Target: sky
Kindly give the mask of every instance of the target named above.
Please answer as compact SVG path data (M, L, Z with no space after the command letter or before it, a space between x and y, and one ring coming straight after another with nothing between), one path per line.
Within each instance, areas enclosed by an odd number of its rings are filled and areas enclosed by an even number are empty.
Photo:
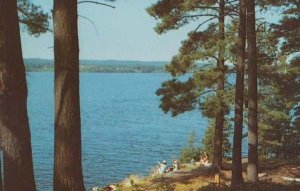
M129 60L152 61L169 61L173 56L177 54L182 41L187 38L187 33L195 29L195 25L189 25L175 31L171 31L161 35L155 33L154 28L158 21L146 13L145 9L158 0L116 0L113 4L117 9L112 9L107 7L91 4L80 4L78 8L79 20L78 18L79 28L80 59L101 60ZM36 58L53 59L53 34L49 32L38 37L29 36L24 29L21 29L22 47L24 58ZM30 0L37 5L40 5L43 9L51 14L51 10L53 6L53 0ZM86 17L93 21L96 26L96 30L93 24L80 16ZM275 15L266 15L272 20ZM96 0L99 2L106 2L103 0ZM50 23L52 29L52 19Z
M80 4L78 8L78 14L88 18L95 23L97 29L87 20L79 16L79 31L80 59L106 60L110 59L117 60L131 60L154 61L169 61L178 51L182 40L186 39L188 32L192 30L191 25L177 31L172 31L162 35L158 35L154 30L157 21L144 10L158 0L118 0L111 5L117 6L115 10L107 7L91 4ZM38 37L29 36L24 29L21 32L23 54L24 58L38 58L53 59L53 34L49 32ZM50 12L53 6L53 0L30 0L34 3L41 6L45 11ZM102 0L98 0L98 2L106 2Z

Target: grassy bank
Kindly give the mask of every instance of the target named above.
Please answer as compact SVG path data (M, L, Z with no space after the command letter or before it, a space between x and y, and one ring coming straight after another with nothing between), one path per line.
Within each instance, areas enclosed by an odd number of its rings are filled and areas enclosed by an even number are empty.
M216 172L211 168L192 166L186 165L177 172L167 173L162 176L154 175L150 175L146 177L131 175L123 181L117 184L116 184L119 191L230 191L231 171L231 163L225 163L225 169L220 172L220 183L216 183ZM284 180L283 177L289 177L300 178L300 164L291 164L268 162L263 164L260 168L260 184L251 184L247 183L246 162L244 162L244 171L243 175L246 183L235 190L238 191L300 191L300 183Z

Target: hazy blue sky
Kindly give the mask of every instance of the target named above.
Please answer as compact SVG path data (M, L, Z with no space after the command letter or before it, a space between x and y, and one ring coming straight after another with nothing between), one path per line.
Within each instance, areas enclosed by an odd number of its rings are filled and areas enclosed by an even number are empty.
M180 46L182 40L186 38L186 35L189 30L188 27L178 31L174 31L161 35L157 35L153 29L156 23L155 19L149 16L144 9L157 0L119 0L112 4L118 8L114 9L90 4L79 4L79 14L93 20L98 31L98 38L96 31L91 23L84 19L79 17L80 59L95 59L142 60L149 60L147 61L158 60L162 61L169 60L175 54ZM53 38L51 33L44 34L37 38L27 35L26 31L22 31L22 40L23 54L24 58L53 58ZM52 0L32 0L35 4L40 5L46 10L50 12L53 2ZM97 0L100 2L105 2L102 0Z
M158 0L118 0L112 4L118 8L114 9L90 4L79 4L79 14L92 20L96 25L98 32L98 37L96 30L90 22L84 19L79 17L80 59L95 59L104 60L108 59L127 60L164 61L170 60L172 56L176 54L181 44L181 41L186 38L187 32L191 31L192 27L188 26L176 31L172 31L162 35L157 35L153 29L157 21L146 13L145 8ZM44 34L37 38L30 36L23 30L21 35L22 39L23 54L24 58L53 58L53 33ZM30 0L40 6L50 13L53 5L53 0ZM100 2L106 2L103 0L97 0Z

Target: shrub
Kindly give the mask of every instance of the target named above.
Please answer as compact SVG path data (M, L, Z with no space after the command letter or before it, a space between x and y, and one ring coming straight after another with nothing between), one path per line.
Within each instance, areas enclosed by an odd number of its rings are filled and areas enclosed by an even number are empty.
M205 132L204 137L203 135L200 151L202 153L206 152L209 156L213 156L214 138L214 136L215 122L211 120L208 127ZM231 144L229 139L231 134L231 124L227 121L226 120L224 124L223 139L223 157L228 158L230 155L231 157L231 148L232 150Z
M191 159L198 160L199 160L200 153L199 152L199 147L196 146L196 136L195 132L193 132L189 135L188 139L188 143L187 147L185 147L181 148L180 152L179 161L181 163L187 163L191 161Z

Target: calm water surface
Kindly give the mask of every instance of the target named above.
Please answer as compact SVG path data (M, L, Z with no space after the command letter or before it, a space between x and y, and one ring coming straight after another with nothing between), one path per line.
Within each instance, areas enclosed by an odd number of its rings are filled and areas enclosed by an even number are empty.
M130 174L147 174L152 167L156 165L156 161L165 159L170 162L178 156L180 147L185 145L189 133L195 130L198 136L199 143L208 122L206 119L202 118L199 111L189 112L174 118L169 115L164 114L159 108L159 97L155 96L155 91L159 88L161 83L170 78L167 74L114 74L92 73L82 73L80 85L81 89L81 108L83 156L83 169L86 188L89 189L93 186L99 186L114 182L120 181ZM54 138L54 124L53 73L27 73L29 92L28 108L31 128L35 175L38 190L45 191L52 190Z

